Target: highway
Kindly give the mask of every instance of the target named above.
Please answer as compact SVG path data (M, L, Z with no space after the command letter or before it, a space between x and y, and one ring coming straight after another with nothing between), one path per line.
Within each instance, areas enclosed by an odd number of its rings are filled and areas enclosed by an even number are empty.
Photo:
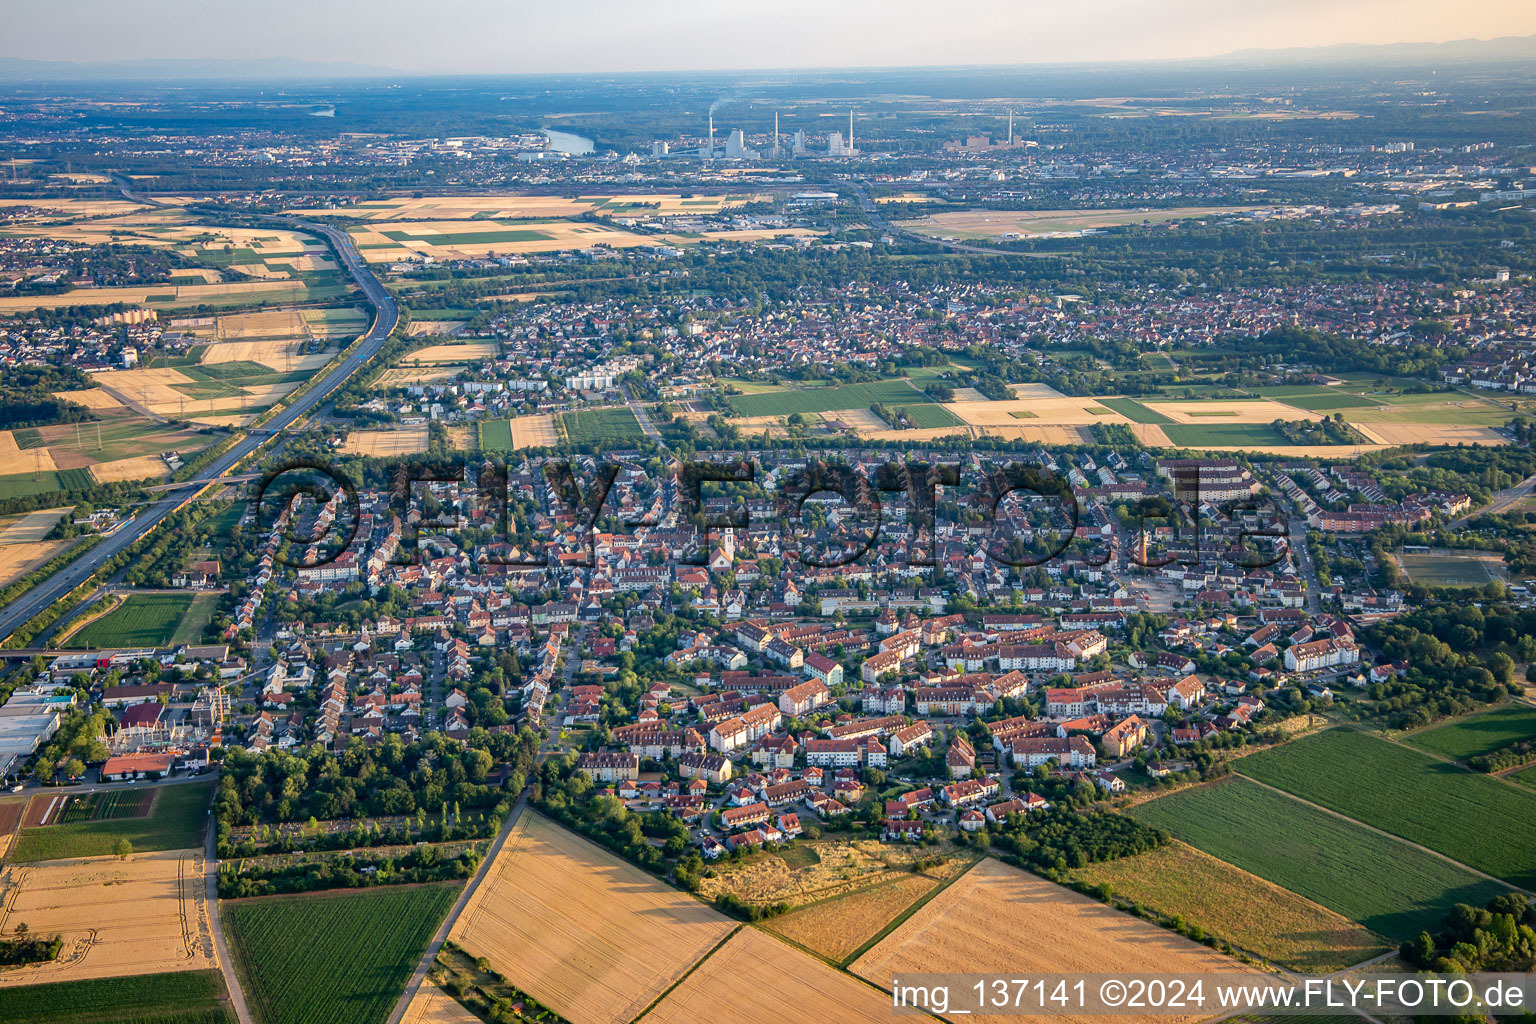
M375 310L375 318L361 344L315 386L296 399L259 430L248 434L198 473L198 478L186 481L123 523L111 536L62 570L0 609L0 639L7 638L21 626L90 577L97 568L133 544L210 481L224 477L230 469L329 399L348 379L376 355L399 321L398 305L375 275L369 270L345 232L329 226L296 220L294 228L325 236L341 258L348 272ZM132 201L163 205L135 194L122 182L124 196Z

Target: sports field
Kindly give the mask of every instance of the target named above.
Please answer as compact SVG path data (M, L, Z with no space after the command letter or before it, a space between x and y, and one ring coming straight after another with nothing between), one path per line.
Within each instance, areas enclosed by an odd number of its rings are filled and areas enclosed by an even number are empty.
M1403 737L1404 741L1421 749L1459 760L1487 754L1520 741L1536 739L1536 707L1528 704L1508 704L1491 710L1479 712Z
M1334 728L1244 757L1235 764L1238 772L1434 850L1474 868L1528 889L1536 885L1536 842L1531 842L1536 819L1536 795L1507 783L1353 729Z
M1496 579L1487 566L1490 561L1497 561L1498 555L1474 551L1459 551L1438 549L1430 552L1405 552L1393 556L1411 581L1431 586L1482 586Z
M1245 949L1296 971L1327 974L1384 952L1388 944L1364 928L1316 903L1181 842L1175 842L1132 857L1090 864L1073 874L1091 885L1109 884L1117 898L1135 902L1170 917L1175 915Z
M582 410L560 414L556 422L560 433L572 444L596 444L625 447L643 439L645 435L633 411L625 406L605 409Z
M383 1024L434 933L459 893L458 883L376 888L359 892L317 893L222 902L221 911L233 958L257 1024Z
M1305 897L1397 943L1439 926L1441 918L1458 902L1480 906L1507 888L1432 854L1239 777L1177 792L1136 806L1129 813L1218 858Z
M192 595L188 593L155 593L151 594L130 594L117 608L85 626L70 637L70 643L87 648L138 647L158 647L169 643L192 603Z

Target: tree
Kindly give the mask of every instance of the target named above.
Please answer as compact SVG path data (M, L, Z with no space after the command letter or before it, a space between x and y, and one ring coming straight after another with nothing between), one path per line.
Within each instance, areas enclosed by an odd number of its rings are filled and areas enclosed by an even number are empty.
M57 770L57 763L46 757L41 757L35 764L32 775L35 780L41 784L46 784L52 781Z
M131 842L126 838L121 838L113 851L120 861L124 861L132 854L133 850Z
M64 774L71 779L79 779L85 774L86 768L85 764L78 758L70 758L63 767Z

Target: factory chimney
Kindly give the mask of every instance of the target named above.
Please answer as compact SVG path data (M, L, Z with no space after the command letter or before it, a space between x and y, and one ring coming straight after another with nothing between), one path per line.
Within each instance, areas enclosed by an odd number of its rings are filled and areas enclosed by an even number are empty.
M713 130L713 126L712 107L708 116L708 156L712 159L714 155L713 139L714 135Z
M779 121L778 113L776 110L775 115L774 146L773 151L776 158L780 155L780 144Z
M854 112L851 108L849 117L850 121L848 140L848 147L849 153L851 156L855 148L854 141Z
M1008 143L1012 145L1014 138L1014 112L1010 108L1009 115Z

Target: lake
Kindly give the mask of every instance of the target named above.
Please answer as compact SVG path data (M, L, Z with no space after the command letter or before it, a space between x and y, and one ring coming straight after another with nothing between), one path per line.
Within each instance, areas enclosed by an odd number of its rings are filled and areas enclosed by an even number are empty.
M554 151L571 155L583 155L592 153L595 149L593 140L574 134L546 129L542 132L547 138L550 149Z

